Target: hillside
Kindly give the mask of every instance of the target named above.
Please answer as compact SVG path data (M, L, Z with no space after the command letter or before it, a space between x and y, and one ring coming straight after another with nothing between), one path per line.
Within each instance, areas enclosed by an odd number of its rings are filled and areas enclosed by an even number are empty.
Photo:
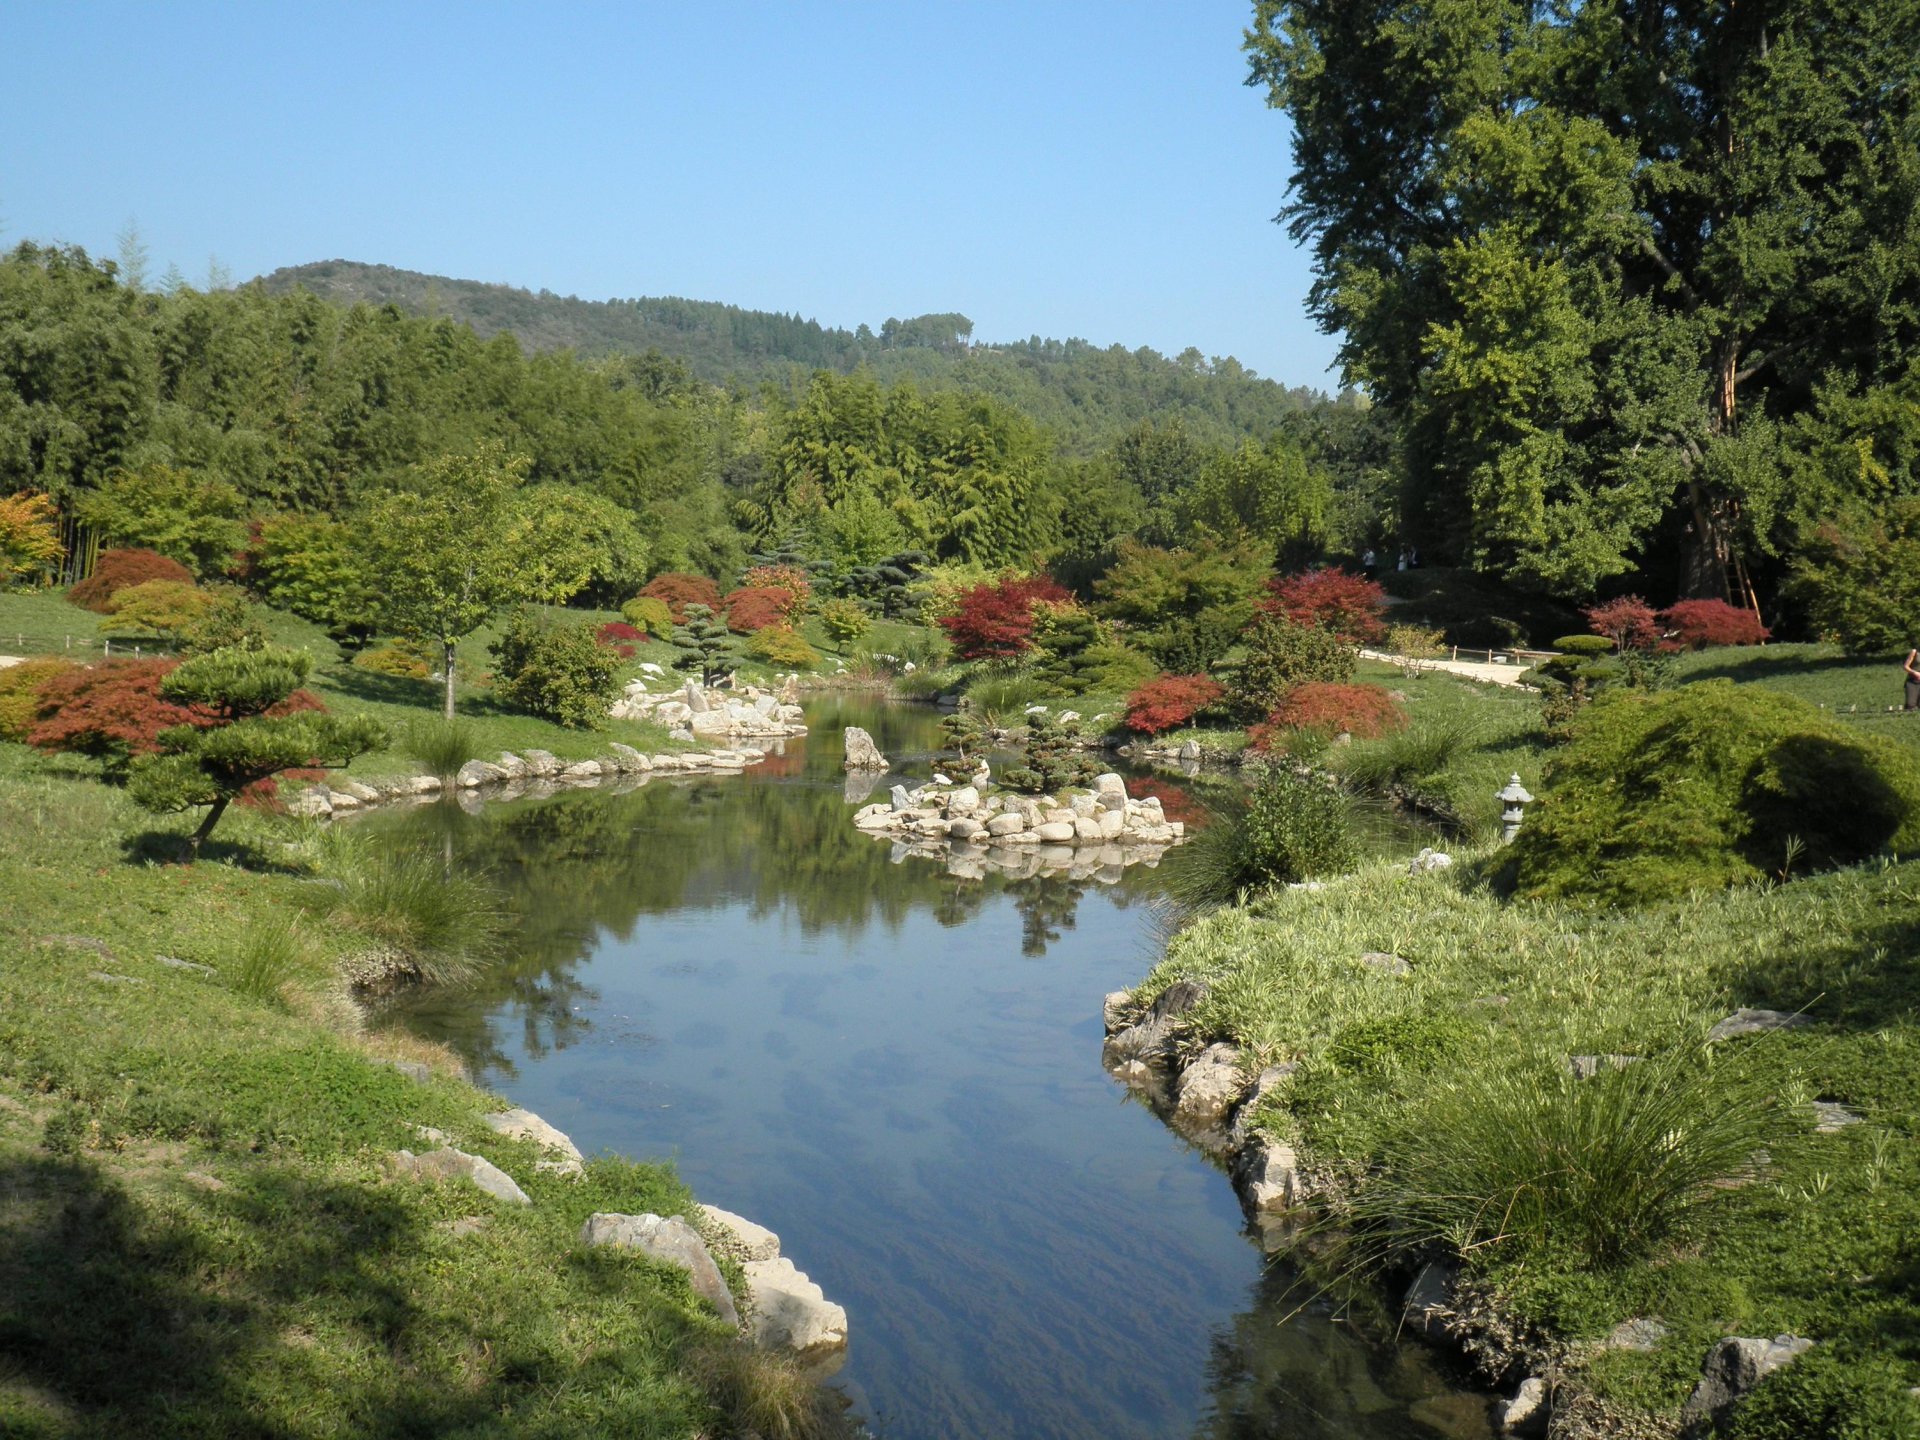
M821 368L847 374L863 364L884 382L909 377L930 391L966 387L1003 399L1055 432L1069 451L1088 453L1140 419L1178 415L1202 442L1221 444L1270 432L1285 416L1325 398L1312 388L1284 386L1250 372L1230 357L1210 360L1191 348L1178 357L1075 340L1030 339L1004 344L973 341L971 320L960 314L929 315L848 330L791 315L669 297L599 301L341 260L278 269L254 282L270 294L306 290L332 302L392 305L409 314L441 316L469 326L483 338L510 332L530 351L570 349L586 356L656 351L681 359L698 377L713 382L784 382Z

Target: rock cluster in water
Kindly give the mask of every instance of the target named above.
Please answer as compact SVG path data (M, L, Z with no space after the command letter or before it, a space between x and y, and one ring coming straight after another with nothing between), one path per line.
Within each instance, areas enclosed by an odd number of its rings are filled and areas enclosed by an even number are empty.
M1127 866L1137 863L1155 864L1166 850L1186 838L1183 822L1167 820L1158 799L1129 799L1121 776L1110 773L1097 776L1090 791L1070 792L1058 797L984 792L980 782L954 786L941 778L912 790L895 784L888 800L865 806L853 816L855 826L896 843L896 860L915 855L944 860L950 873L965 878L981 878L991 869L1017 878L1058 871L1111 884Z
M714 740L749 738L780 738L803 735L807 730L798 700L798 677L789 675L778 693L742 683L727 689L706 687L691 678L677 688L653 691L644 676L630 682L609 713L616 719L648 720L668 726L677 739Z

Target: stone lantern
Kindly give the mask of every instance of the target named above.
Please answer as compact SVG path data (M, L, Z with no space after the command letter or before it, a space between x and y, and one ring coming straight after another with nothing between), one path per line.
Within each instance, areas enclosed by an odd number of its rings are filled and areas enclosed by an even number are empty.
M1535 799L1525 788L1517 772L1512 774L1507 785L1497 793L1496 797L1504 806L1501 817L1503 827L1502 838L1503 843L1510 843L1518 833L1524 817L1524 807Z

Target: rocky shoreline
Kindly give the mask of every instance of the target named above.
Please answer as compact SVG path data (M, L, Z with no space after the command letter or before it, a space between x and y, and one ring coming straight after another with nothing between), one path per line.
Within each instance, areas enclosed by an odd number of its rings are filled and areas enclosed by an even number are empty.
M1598 1342L1569 1344L1519 1323L1493 1294L1466 1276L1453 1256L1436 1256L1400 1279L1399 1323L1422 1341L1455 1355L1477 1379L1501 1394L1492 1402L1499 1435L1557 1440L1679 1440L1708 1435L1765 1376L1793 1362L1816 1343L1802 1336L1726 1337L1708 1350L1692 1393L1675 1421L1622 1413L1581 1387L1571 1364L1607 1350L1653 1350L1668 1331L1656 1316L1628 1320ZM1204 986L1182 979L1145 1005L1125 990L1104 997L1103 1066L1142 1097L1171 1128L1224 1165L1249 1227L1269 1256L1312 1248L1331 1237L1325 1217L1339 1210L1349 1179L1336 1168L1316 1163L1291 1142L1258 1132L1253 1124L1267 1096L1291 1078L1298 1066L1283 1062L1254 1071L1238 1046L1197 1033L1187 1018L1208 995ZM1387 954L1367 954L1361 962L1385 970L1406 962ZM1412 864L1433 868L1436 851Z

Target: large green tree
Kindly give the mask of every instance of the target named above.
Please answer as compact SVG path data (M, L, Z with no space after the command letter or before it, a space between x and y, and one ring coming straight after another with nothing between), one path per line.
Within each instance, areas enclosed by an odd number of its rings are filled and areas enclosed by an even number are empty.
M1920 135L1914 103L1920 71L1920 8L1906 0L1667 0L1257 0L1247 41L1252 77L1294 121L1293 196L1282 217L1316 248L1315 316L1342 339L1341 361L1405 426L1409 520L1428 547L1523 582L1575 593L1663 555L1679 561L1679 589L1748 599L1747 573L1789 543L1806 518L1788 492L1792 423L1812 405L1816 387L1863 394L1886 382L1920 338Z

